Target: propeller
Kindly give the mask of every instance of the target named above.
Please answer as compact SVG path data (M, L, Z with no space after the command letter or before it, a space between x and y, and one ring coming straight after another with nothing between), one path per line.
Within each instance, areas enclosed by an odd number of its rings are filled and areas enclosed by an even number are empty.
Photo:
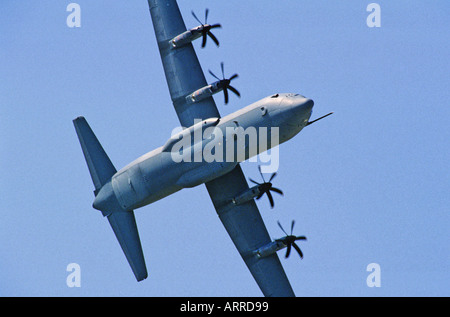
M207 19L209 11L209 9L205 9L205 22L203 23L198 19L193 10L191 12L193 16L201 25L202 39L202 46L200 47L204 48L206 44L207 39L207 35L208 36L214 41L217 46L219 46L219 42L217 38L209 31L212 29L217 28L221 28L221 24L215 24L213 25L207 24Z
M229 97L228 93L228 89L230 90L239 97L240 97L240 93L237 89L230 85L231 80L232 80L238 77L238 73L233 75L228 79L226 79L224 75L224 64L222 61L221 63L222 79L220 79L210 70L209 69L209 73L220 82L218 84L217 86L218 88L223 89L225 101L225 104L229 103L228 102Z
M295 241L300 240L307 240L305 236L296 236L292 235L292 233L295 222L296 221L292 220L291 227L291 233L289 236L286 232L281 225L279 221L277 221L278 224L281 229L286 235L284 238L278 239L281 241L285 244L287 245L287 249L286 253L285 258L288 258L290 254L291 249L291 245L297 251L301 259L303 258L303 254L302 252L295 242Z
M261 167L259 165L258 168L261 176L263 180L263 183L259 183L250 178L248 179L252 182L258 185L259 187L260 193L256 198L256 199L260 199L264 193L266 193L268 197L271 207L272 208L274 207L274 203L272 195L270 191L273 191L283 196L283 192L280 189L273 187L271 182L275 177L277 174L276 172L272 174L268 182L266 182L263 175L261 171Z

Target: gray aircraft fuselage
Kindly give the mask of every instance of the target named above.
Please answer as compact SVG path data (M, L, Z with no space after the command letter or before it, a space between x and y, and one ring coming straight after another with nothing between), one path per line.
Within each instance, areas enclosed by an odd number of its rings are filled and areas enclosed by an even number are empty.
M244 108L222 118L208 118L182 131L169 139L165 145L147 153L134 161L117 172L108 183L103 186L94 200L93 207L102 211L105 216L118 207L123 210L132 210L147 205L185 188L193 187L210 181L231 171L239 162L247 159L288 140L300 132L307 124L312 112L313 101L298 94L277 94L262 99ZM255 128L258 135L258 145L263 137L268 140L266 149L256 145L255 151L249 150L249 137L244 139L244 143L236 142L236 138L229 137L230 128L235 130L241 127L244 131L248 128ZM223 139L217 143L223 146L223 160L208 161L205 159L195 160L197 154L203 151L213 140L217 142L216 135L222 135ZM192 153L191 160L174 160L173 154L179 154L179 142L183 135L194 134L199 131L203 138L190 141L190 147L181 149L185 152ZM232 147L235 154L242 150L245 155L229 160L226 156L229 151L226 145L233 141ZM220 133L208 138L203 133L206 127L212 127ZM272 145L272 135L277 131L278 142ZM267 135L259 135L261 128L266 128ZM246 149L236 148L240 145Z

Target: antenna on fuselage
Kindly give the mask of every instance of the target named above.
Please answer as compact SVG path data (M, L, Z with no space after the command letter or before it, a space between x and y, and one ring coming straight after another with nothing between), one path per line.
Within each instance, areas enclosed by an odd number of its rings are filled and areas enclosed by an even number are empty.
M332 113L329 113L319 118L314 120L307 123L306 126L311 125L311 124L316 122L334 113L335 112L330 112Z

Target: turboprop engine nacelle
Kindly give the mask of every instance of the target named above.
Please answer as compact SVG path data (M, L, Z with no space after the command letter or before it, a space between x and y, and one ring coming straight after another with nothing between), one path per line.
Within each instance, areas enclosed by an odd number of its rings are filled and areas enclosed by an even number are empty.
M232 197L232 201L235 205L239 205L247 202L254 199L256 197L260 194L259 186L255 186L251 188L250 188L241 194L233 198Z
M286 247L284 243L279 240L275 240L265 245L254 251L254 254L259 258L261 258L269 256Z
M199 26L186 31L178 35L171 40L170 41L171 46L174 48L178 48L183 46L191 42L200 37L201 37L202 33L201 30L201 26Z
M220 80L209 85L203 87L195 91L186 97L186 101L188 104L192 104L212 96L213 95L221 91L222 89L223 88L219 87Z

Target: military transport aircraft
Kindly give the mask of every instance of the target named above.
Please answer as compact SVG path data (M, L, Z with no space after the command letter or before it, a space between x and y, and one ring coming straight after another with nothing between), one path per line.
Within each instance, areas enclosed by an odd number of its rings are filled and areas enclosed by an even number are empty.
M221 26L207 24L208 11L205 12L205 23L200 22L200 26L187 30L175 0L148 0L151 16L171 98L183 130L173 136L162 146L142 156L118 171L110 160L85 119L81 116L73 120L95 189L93 207L106 216L138 282L145 279L148 275L134 214L135 209L152 203L182 189L205 184L208 192L219 217L262 292L266 296L295 296L276 252L287 246L289 254L292 245L302 255L294 241L305 238L292 236L292 226L290 235L272 242L254 200L266 192L273 206L270 190L280 193L270 185L273 177L268 182L258 183L250 189L239 163L265 151L292 138L306 126L320 119L309 121L314 101L296 93L279 93L271 95L229 115L221 117L212 96L218 92L223 92L228 103L228 89L238 95L237 90L229 84L238 75L220 79L211 72L218 81L208 86L192 44L195 39L202 38L202 47L206 45L208 35L218 46L218 40L210 31ZM257 134L257 145L251 145L249 139L244 137L244 143L236 142L238 127L244 130L254 127ZM199 160L186 159L203 153L207 148L214 153L214 161L203 157ZM182 140L188 140L184 147L179 145ZM270 140L261 148L264 139ZM200 133L199 139L191 136ZM236 155L242 149L243 155ZM228 135L229 128L234 132Z

